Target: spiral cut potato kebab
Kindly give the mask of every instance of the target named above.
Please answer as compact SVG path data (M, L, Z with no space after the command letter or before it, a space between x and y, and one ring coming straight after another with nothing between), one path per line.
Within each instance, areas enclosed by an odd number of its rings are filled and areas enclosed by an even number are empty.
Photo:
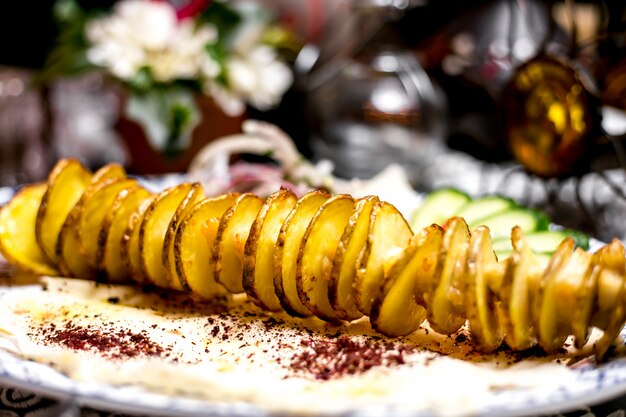
M342 194L332 196L323 191L311 191L298 199L290 190L280 189L265 200L253 194L229 194L206 198L199 184L184 183L153 195L117 165L108 165L93 174L73 159L59 161L46 182L25 187L0 211L0 249L10 263L39 274L106 280L113 283L133 281L188 292L202 299L244 292L255 304L268 311L283 311L298 317L316 316L327 321L355 320L367 315L375 331L391 337L409 335L427 321L433 331L451 335L467 323L473 341L480 350L493 351L504 341L514 350L523 350L538 344L548 352L555 352L572 335L577 349L586 344L592 327L605 332L595 344L597 357L604 357L626 321L626 258L623 245L617 239L593 254L574 247L573 239L564 239L547 263L534 256L518 227L512 230L513 253L499 262L493 250L488 228L482 226L471 232L462 218L451 218L443 227L432 225L414 234L396 207L373 196L358 199Z

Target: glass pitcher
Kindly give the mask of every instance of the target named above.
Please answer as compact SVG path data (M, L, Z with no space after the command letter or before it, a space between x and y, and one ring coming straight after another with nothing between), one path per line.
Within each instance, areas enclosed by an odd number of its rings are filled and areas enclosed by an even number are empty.
M392 163L406 166L411 177L415 177L423 164L428 163L428 155L444 133L444 100L412 52L397 35L393 27L393 22L409 4L408 2L355 1L351 3L350 21L344 21L341 28L321 45L319 61L307 78L307 105L312 134L311 147L316 158L328 159L334 163L336 176L370 178Z

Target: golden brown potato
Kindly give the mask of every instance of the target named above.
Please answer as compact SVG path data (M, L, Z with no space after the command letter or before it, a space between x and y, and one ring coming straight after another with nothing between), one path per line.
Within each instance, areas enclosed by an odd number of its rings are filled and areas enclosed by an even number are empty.
M496 257L491 244L491 239L488 228L483 225L473 230L469 244L467 263L467 277L465 295L466 314L472 335L479 343L483 351L494 351L502 342L502 326L498 318L505 316L499 313L495 294L488 288L488 267L496 262ZM515 303L527 297L527 293L522 294L523 289L519 288L520 294ZM503 311L509 311L505 303L509 302L501 297ZM503 287L512 288L507 283ZM509 274L508 270L505 274Z
M435 274L430 287L428 316L429 324L435 331L450 334L456 332L465 322L465 318L462 314L464 308L463 289L463 283L466 273L466 262L469 243L469 231L466 223L462 218L454 217L447 224L439 254L438 263L438 270Z
M353 213L339 242L334 259L328 286L329 300L334 310L340 312L346 320L355 320L362 316L356 305L353 288L356 275L357 261L367 242L372 209L380 201L374 195L357 200Z
M596 356L602 360L618 338L626 320L626 251L621 241L614 239L610 244L605 246L598 251L596 260L601 266L598 277L597 305L594 312L598 317L593 320L591 324L600 323L604 332L601 339L596 342ZM562 317L562 321L567 319Z
M165 268L162 255L165 236L175 214L181 204L187 197L189 193L195 193L191 183L184 183L167 189L158 194L145 212L141 223L139 227L138 238L140 261L141 269L150 283L166 289L169 283L168 272Z
M389 266L389 261L393 255L406 247L412 236L411 228L398 210L391 204L384 202L380 202L373 207L371 215L374 219L370 221L370 227L366 244L357 261L357 271L355 279L354 290L355 301L358 308L362 313L369 316L373 300L378 296L381 289L380 284L383 279L385 266Z
M57 257L59 269L65 276L83 278L94 278L96 271L91 267L82 251L79 234L80 216L83 206L91 197L96 192L102 187L112 182L118 181L126 178L126 174L123 168L118 164L108 164L98 170L91 178L84 192L78 201L71 210L64 222L61 228L55 251Z
M137 209L130 217L122 236L121 245L122 260L126 266L130 274L130 278L136 282L144 284L148 282L141 265L141 254L139 244L139 231L145 214L158 195L151 195L139 205Z
M127 280L130 276L130 271L124 259L122 240L130 219L132 215L138 211L140 205L151 196L150 192L138 184L123 190L118 194L114 202L109 209L103 221L99 239L99 244L97 256L97 263L100 269L106 272L108 281L113 282L122 282Z
M212 254L215 265L214 272L216 281L220 283L231 293L240 293L244 291L242 282L244 249L252 224L256 218L263 204L263 200L255 195L247 193L239 196L234 204L225 212L220 221L212 250Z
M243 286L248 297L261 307L270 311L279 311L281 307L274 288L274 258L276 243L280 229L286 218L296 204L297 198L294 193L286 189L281 189L267 198L252 226L244 250L243 279Z
M47 182L47 188L38 211L35 227L35 236L40 247L51 264L56 264L57 258L55 250L61 228L70 211L79 200L86 188L92 176L91 172L84 168L80 162L74 159L63 159L56 164L49 176Z
M206 199L194 205L181 221L174 239L174 264L176 268L176 276L180 281L181 288L203 298L208 299L225 293L224 287L216 282L214 275L215 262L212 256L212 250L220 221L225 211L233 205L238 198L239 194L227 194L217 197Z
M9 262L25 270L41 275L56 275L57 271L47 260L35 237L35 225L39 208L47 187L46 183L24 186L9 203L0 209L0 252Z
M331 307L328 297L328 284L337 246L343 234L349 219L353 212L354 206L354 199L347 195L336 195L325 201L311 221L303 237L297 259L296 278L296 286L300 300L316 317L329 321L335 321L343 318L342 314Z
M404 250L401 257L394 263L386 274L382 283L382 290L372 304L370 322L375 330L387 336L395 337L408 335L420 327L426 318L426 309L417 303L414 293L416 286L422 288L427 286L436 270L438 250L441 245L443 233L441 228L436 225L432 225L423 229L411 239L409 246Z
M312 313L300 300L297 289L296 280L297 260L302 240L311 220L324 202L330 198L329 194L319 189L306 194L298 200L295 206L289 214L281 227L277 240L274 261L274 286L277 297L284 310L291 315L301 317L309 317Z
M179 291L184 289L181 285L181 280L177 275L174 257L174 238L181 221L197 202L205 198L202 186L198 183L193 183L190 190L187 195L180 204L174 214L170 222L163 243L162 262L166 271L167 285L168 287Z
M104 219L119 193L129 188L137 186L136 180L124 179L122 180L114 180L105 184L96 191L92 193L89 199L85 200L80 207L80 211L78 215L78 234L82 251L88 263L95 271L99 266L97 255L100 246L104 246L105 241L99 241Z

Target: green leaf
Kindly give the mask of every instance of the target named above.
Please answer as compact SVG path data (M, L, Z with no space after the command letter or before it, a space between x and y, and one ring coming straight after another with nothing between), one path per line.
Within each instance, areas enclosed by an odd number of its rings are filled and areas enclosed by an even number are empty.
M153 87L155 83L151 72L148 67L142 67L137 71L131 79L127 81L128 87L140 93L144 93L149 91Z
M226 62L228 57L228 53L222 42L218 42L214 44L208 44L205 48L206 51L212 59L216 61L220 67L220 73L216 77L216 81L220 84L224 86L228 85L227 73L226 66L227 68Z
M193 95L189 91L178 88L155 88L145 92L132 92L126 103L125 115L130 119L141 125L148 140L154 148L166 155L175 155L184 150L190 144L192 131L200 121L201 117L200 111L197 107Z
M220 39L227 37L237 26L241 20L241 16L237 11L225 4L214 0L202 13L199 18L199 24L206 23L210 23L216 26Z

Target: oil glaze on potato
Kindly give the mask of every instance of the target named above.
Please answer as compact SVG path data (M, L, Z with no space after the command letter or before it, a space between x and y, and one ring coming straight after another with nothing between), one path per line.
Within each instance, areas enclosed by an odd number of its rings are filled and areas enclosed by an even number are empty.
M220 283L231 293L240 293L244 292L242 280L244 249L252 225L263 205L263 200L258 196L246 193L239 196L235 202L225 213L220 221L212 250L212 254L215 265L214 273L216 281Z
M294 193L285 189L281 189L268 197L252 226L244 250L243 286L247 295L258 305L267 310L274 311L280 311L281 305L274 287L274 258L277 238L282 225L296 203L297 199Z
M22 269L43 275L56 275L57 271L48 261L38 244L35 235L35 226L38 210L47 188L45 183L23 187L8 204L0 209L0 251L7 260Z
M61 228L65 220L74 206L82 196L93 175L75 159L65 159L58 162L49 175L47 183L47 187L38 210L35 228L35 233L38 243L48 260L53 264L57 262L56 247Z

